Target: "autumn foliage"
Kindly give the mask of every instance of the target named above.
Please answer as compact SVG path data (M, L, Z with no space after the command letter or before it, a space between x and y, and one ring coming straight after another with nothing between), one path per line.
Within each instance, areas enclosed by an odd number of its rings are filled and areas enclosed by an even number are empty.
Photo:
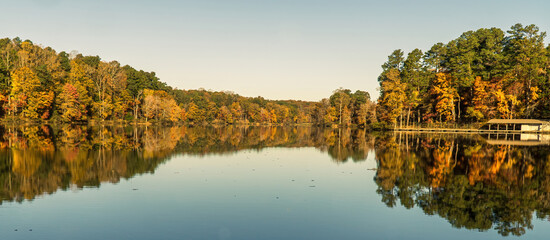
M4 111L0 111L0 117L32 121L47 120L67 122L106 121L175 122L194 124L250 124L254 125L273 124L300 124L304 123L324 125L354 125L365 127L376 121L373 103L368 93L363 91L352 92L347 89L338 89L328 98L318 102L288 100L282 101L267 100L261 97L245 97L229 92L219 92L202 90L182 90L173 88L160 81L154 72L147 72L122 65L115 61L105 62L98 56L84 56L75 52L56 52L48 47L41 47L28 40L0 38L0 104Z
M540 32L537 26L516 24L505 32L498 28L482 29L465 32L459 37L445 44L437 43L424 53L416 48L406 56L401 50L394 50L382 67L383 71L378 79L380 83L380 97L378 101L377 117L389 126L407 126L428 123L464 123L479 122L494 118L510 119L515 118L537 118L546 119L550 118L550 73L550 46L545 46L544 40L546 36L546 32Z

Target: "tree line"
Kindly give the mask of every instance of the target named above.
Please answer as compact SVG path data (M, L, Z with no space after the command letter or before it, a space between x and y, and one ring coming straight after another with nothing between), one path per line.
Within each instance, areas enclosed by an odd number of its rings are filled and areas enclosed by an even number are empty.
M43 47L28 40L0 38L0 119L65 122L109 121L176 122L192 124L303 124L378 127L377 121L388 127L427 123L465 123L480 122L493 118L550 118L550 46L545 46L546 32L540 32L537 26L516 24L505 32L499 28L481 29L466 32L446 44L437 43L424 53L419 49L415 49L406 56L402 50L395 50L384 64L378 80L380 84L380 96L376 104L371 100L369 92L338 88L329 97L317 102L290 100L268 100L261 97L244 97L231 92L199 90L183 90L170 87L159 79L154 72L148 72L112 61L104 61L98 56L85 56L74 51L70 53L56 51L49 47Z
M380 121L391 127L423 123L441 122L446 123L466 123L479 122L494 118L508 119L517 118L533 118L550 119L550 45L545 47L546 32L541 32L537 26L517 24L505 32L498 28L482 28L475 31L468 31L448 43L437 43L424 53L419 49L414 49L405 56L403 51L399 49L392 52L387 61L382 66L383 71L378 78L380 85L380 96L378 100L377 113Z
M332 124L365 126L373 120L375 106L367 92L361 91L352 92L347 89L338 89L328 98L318 102L288 100L282 101L268 100L261 97L245 97L229 92L207 91L203 89L193 90L182 90L170 87L159 79L155 73L135 69L127 65L123 66L117 61L104 61L98 56L85 56L75 51L70 53L62 52L57 53L54 49L37 45L28 40L0 38L0 118L16 120L70 122L105 121L133 121L182 122L194 124L294 124L304 123L330 125Z

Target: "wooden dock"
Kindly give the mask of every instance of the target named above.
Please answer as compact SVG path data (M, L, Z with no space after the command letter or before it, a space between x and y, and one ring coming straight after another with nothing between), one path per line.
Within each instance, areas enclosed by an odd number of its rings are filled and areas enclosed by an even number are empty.
M492 119L484 123L477 125L470 125L469 128L457 128L458 125L445 127L423 127L417 126L399 127L393 130L395 131L400 132L411 132L434 133L451 133L474 134L495 134L499 135L504 134L550 134L550 121L534 119ZM478 128L472 128L474 127L480 127Z
M397 128L393 131L402 132L411 132L434 133L450 133L473 134L510 134L533 133L537 134L546 133L550 133L546 131L535 131L509 130L501 129L497 130L479 129L471 129L449 128Z

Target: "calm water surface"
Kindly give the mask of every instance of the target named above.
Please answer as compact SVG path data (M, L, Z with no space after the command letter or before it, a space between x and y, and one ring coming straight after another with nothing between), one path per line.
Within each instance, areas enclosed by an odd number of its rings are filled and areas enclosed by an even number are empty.
M282 128L270 127L228 127L220 128L150 127L146 128L69 126L54 128L48 126L2 127L0 143L0 239L442 239L494 239L503 238L547 239L550 234L550 149L543 137L533 138L528 142L516 140L522 137L482 136L406 134L387 133L370 134L360 130L323 129L306 127Z

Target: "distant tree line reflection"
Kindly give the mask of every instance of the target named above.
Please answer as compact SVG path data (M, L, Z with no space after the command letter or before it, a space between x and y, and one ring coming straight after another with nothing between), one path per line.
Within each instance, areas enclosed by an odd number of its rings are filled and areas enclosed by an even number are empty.
M511 235L520 236L533 227L532 218L550 219L550 149L546 146L528 146L491 145L479 136L457 135L434 135L403 133L369 133L362 129L322 128L304 126L282 127L250 127L228 126L213 127L107 126L77 126L66 125L57 127L47 126L0 126L0 202L32 200L38 196L72 188L96 187L105 182L115 183L141 174L152 173L160 165L176 155L204 156L233 154L241 150L281 147L290 148L313 147L329 155L332 160L338 163L364 160L374 151L377 167L374 179L378 187L377 192L386 206L393 207L399 204L409 209L415 207L421 208L426 215L437 215L447 220L455 227L484 231L494 229L504 236Z
M60 189L65 190L69 188L97 187L103 182L115 183L132 177L138 174L151 173L161 164L177 154L184 154L198 156L213 154L230 154L240 150L251 149L260 149L268 147L315 147L329 154L336 162L357 161L365 160L374 146L374 138L367 134L364 129L341 129L306 127L239 127L235 126L213 127L188 127L180 126L174 127L92 126L66 125L61 127L41 126L0 126L0 202L31 200L40 195L53 193Z

